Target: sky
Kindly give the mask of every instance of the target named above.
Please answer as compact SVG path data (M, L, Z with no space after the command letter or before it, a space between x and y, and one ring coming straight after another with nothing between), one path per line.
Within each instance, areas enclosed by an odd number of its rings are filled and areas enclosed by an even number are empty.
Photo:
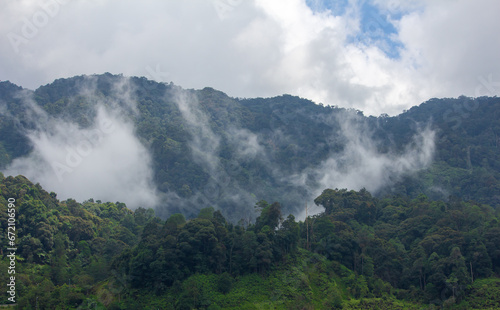
M408 1L388 0L279 0L174 0L170 1L94 0L2 0L0 4L0 80L7 80L29 89L35 89L56 79L84 74L98 74L107 72L129 76L142 76L161 82L172 82L185 88L213 87L235 97L269 97L287 93L310 99L318 103L362 110L366 115L395 114L434 97L491 96L500 94L500 21L497 17L500 7L499 0L412 0Z

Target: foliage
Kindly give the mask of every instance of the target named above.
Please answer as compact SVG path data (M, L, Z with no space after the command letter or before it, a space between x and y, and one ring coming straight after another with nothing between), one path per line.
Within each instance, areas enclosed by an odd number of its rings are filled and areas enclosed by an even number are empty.
M73 200L58 201L55 194L48 193L22 176L6 178L0 175L0 206L4 218L8 198L14 198L18 207L18 250L17 289L20 307L27 308L37 305L43 308L79 308L150 309L250 309L266 307L281 309L417 309L424 305L467 309L471 307L496 307L500 288L494 275L500 271L497 246L500 235L500 225L495 210L489 206L471 202L455 201L451 202L433 201L421 196L415 199L400 197L375 198L366 191L326 190L315 200L319 204L330 204L325 213L308 218L310 248L306 249L306 224L290 215L284 221L280 204L261 201L256 206L261 212L255 223L245 227L227 222L219 211L210 208L202 209L199 217L187 219L176 213L164 222L145 209L131 211L121 204L95 202L91 199L81 204ZM0 267L6 269L8 259L5 253L0 261ZM359 214L368 209L371 215L369 220ZM3 219L1 229L5 232L7 220ZM0 277L7 282L5 272ZM124 230L138 233L123 234Z
M131 110L124 100L116 99L115 85L125 81L122 76L104 74L91 77L83 76L57 80L34 91L25 90L9 82L0 82L0 169L32 150L24 131L37 128L22 98L30 98L51 117L71 119L84 129L92 126L97 102L109 107L117 103L134 124L141 140L152 151L154 180L160 191L181 198L184 203L167 208L130 210L121 202L58 200L56 193L48 193L22 176L5 177L0 173L0 233L5 236L7 228L7 198L15 198L17 211L17 288L19 308L73 309L345 309L498 308L500 263L500 205L499 101L497 97L432 99L397 116L365 117L360 112L318 105L304 99L288 95L271 98L235 99L213 89L185 90L172 84L157 83L141 78L129 78L136 111ZM436 131L436 151L433 164L428 168L394 181L393 185L373 194L366 190L326 189L313 201L326 211L298 222L290 212L297 210L308 195L307 190L284 178L305 171L344 151L346 144L338 120L348 118L367 131L381 153L403 153L408 141L425 125ZM208 118L205 125L220 141L215 154L219 179L215 180L212 171L196 160L191 145L193 138L205 132L184 119L176 101L179 96L191 96ZM241 137L258 141L260 149L242 149L237 140ZM235 224L254 203L255 221L248 217ZM95 92L85 97L79 91L90 82ZM9 262L2 251L0 269L6 270ZM252 194L247 196L233 195L239 189ZM0 248L7 249L7 238L1 238ZM7 283L7 273L0 273L0 282ZM318 180L310 179L304 181L314 186ZM222 178L231 181L221 185Z
M101 75L83 76L57 80L34 91L23 89L9 82L0 82L0 119L0 169L16 158L27 155L32 149L25 132L38 126L23 101L32 99L50 118L71 120L83 128L93 126L97 104L113 109L117 104L124 110L123 115L133 123L140 139L151 150L155 184L160 192L177 194L184 202L158 208L158 215L164 219L174 213L182 213L188 217L195 217L201 208L212 206L222 210L224 215L233 222L237 222L247 208L260 199L279 201L287 212L295 213L302 205L307 192L304 188L287 181L287 176L293 176L316 168L329 158L334 158L345 150L348 140L340 124L342 120L350 120L352 127L360 129L382 154L399 154L409 146L418 147L418 142L412 142L412 137L427 126L436 133L434 161L431 166L413 175L405 175L392 186L383 187L376 195L399 194L414 198L423 193L432 199L448 199L449 195L466 200L471 200L497 207L500 203L500 128L498 124L500 99L495 97L432 99L397 116L366 117L359 111L315 104L308 100L288 95L269 98L240 99L229 97L222 92L209 88L198 90L185 90L173 84L159 83L136 77L127 78L107 73ZM218 163L219 178L196 158L193 143L195 137L205 137L210 131L219 143L210 156ZM193 123L185 119L179 105L179 98L187 98L204 117ZM129 98L125 100L118 85L127 85ZM252 193L246 198L235 199L235 193ZM200 206L195 200L202 194L206 201ZM319 180L308 180L312 187ZM257 142L258 148L251 147Z
M92 288L100 282L112 276L113 272L109 268L114 257L138 243L143 229L141 221L135 222L135 216L141 217L144 210L131 211L122 205L111 203L96 203L90 200L81 204L73 200L59 201L54 193L50 194L43 190L39 184L33 184L23 176L11 177L6 178L0 174L0 210L2 220L0 224L1 233L6 235L7 227L7 201L10 197L15 199L17 221L16 226L17 259L16 274L19 274L16 282L20 307L25 308L29 305L34 306L38 300L39 307L49 309L75 307L81 304L87 298L92 298ZM1 249L8 248L6 238L1 238ZM1 265L7 264L6 252L3 252ZM2 273L1 278L6 281L7 273ZM152 220L151 212L146 221ZM127 227L121 225L127 221ZM131 233L129 228L133 230L136 234ZM6 303L6 299L1 302Z

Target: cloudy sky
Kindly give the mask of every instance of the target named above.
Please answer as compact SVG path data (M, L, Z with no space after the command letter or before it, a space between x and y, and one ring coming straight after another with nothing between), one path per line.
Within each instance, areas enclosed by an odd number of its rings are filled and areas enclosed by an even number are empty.
M176 1L88 0L2 0L0 4L0 80L7 80L30 89L52 82L56 78L107 72L146 77L157 81L172 82L185 88L213 87L235 97L265 97L288 93L326 104L359 109L368 114L394 114L433 97L496 95L500 94L500 18L500 0L442 0L438 1L358 0L181 0Z

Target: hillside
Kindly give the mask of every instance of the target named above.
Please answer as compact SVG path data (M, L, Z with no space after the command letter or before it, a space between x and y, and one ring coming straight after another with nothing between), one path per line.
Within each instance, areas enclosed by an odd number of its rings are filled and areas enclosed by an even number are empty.
M23 173L68 197L75 198L55 182L54 170L50 168L52 158L39 150L44 135L49 141L62 141L46 152L69 152L63 146L73 143L75 150L82 139L97 146L100 141L88 140L81 133L92 135L105 111L112 111L113 121L133 134L138 146L135 158L143 158L140 168L132 169L125 180L134 180L134 176L144 171L151 172L139 182L156 193L144 193L144 207L155 207L158 215L164 218L179 211L188 216L196 215L201 207L213 206L234 222L240 219L254 220L256 215L252 207L259 200L280 201L287 211L297 214L325 188L367 189L379 197L389 194L400 194L415 197L422 193L434 199L447 199L451 196L497 206L500 202L499 98L493 97L445 99L432 99L397 116L364 116L363 112L316 104L308 100L288 95L271 98L232 98L215 89L187 90L173 84L157 83L143 78L104 74L60 79L33 91L24 89L9 82L0 82L0 167L15 174ZM97 180L70 178L66 172L78 169L69 166L67 162L59 170L59 183L78 184L83 188ZM133 201L126 201L133 209L142 205ZM38 170L30 174L26 170L34 165ZM19 161L12 167L14 161L23 157L28 159ZM115 168L117 175L125 169ZM126 200L121 194L121 198L103 198ZM90 196L79 199L101 198ZM118 152L127 152L123 146ZM88 194L98 195L95 190Z
M495 309L500 307L500 253L497 246L500 241L499 211L486 205L460 201L446 202L429 200L422 195L413 200L403 197L376 199L368 191L325 190L314 202L325 207L325 212L298 223L292 215L286 216L278 202L270 203L261 200L256 206L259 215L254 224L232 224L212 208L203 208L195 218L186 218L181 214L174 214L165 221L155 217L152 209L128 210L124 204L95 201L58 200L55 192L48 193L22 176L6 177L0 174L0 225L3 236L7 231L7 201L14 201L16 211L16 300L19 309L243 309L411 309L443 307L447 309ZM0 261L1 270L8 270L10 259L4 251ZM7 238L1 238L1 249L8 249ZM3 283L8 283L8 274L4 272L0 276ZM6 293L0 302L8 303Z

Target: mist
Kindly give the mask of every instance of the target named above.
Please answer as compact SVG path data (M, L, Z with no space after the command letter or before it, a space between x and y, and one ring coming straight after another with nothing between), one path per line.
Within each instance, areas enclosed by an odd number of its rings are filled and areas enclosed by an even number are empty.
M217 153L220 142L220 137L216 136L210 127L207 115L202 110L196 97L185 91L178 90L174 101L181 113L189 128L189 131L193 138L189 144L194 156L195 161L207 167L213 176L219 165L219 161L217 157Z
M37 124L36 129L24 130L32 146L32 151L28 156L15 159L4 171L5 175L23 175L33 181L41 184L45 190L56 192L59 199L73 198L80 202L91 198L104 201L118 201L126 203L129 208L134 209L138 207L155 207L160 202L153 180L153 172L151 166L151 157L147 149L136 137L132 121L126 117L127 113L115 102L100 102L96 99L97 103L94 107L94 117L90 121L91 126L83 128L74 122L67 119L49 116L29 98L25 96L22 103L28 107L33 123ZM127 94L125 84L115 86L123 92L117 99L126 103L125 108L134 110L134 103ZM95 90L87 88L81 91L88 98Z
M323 208L314 206L313 200L326 188L345 188L349 190L359 190L364 188L376 195L379 191L389 188L404 176L410 175L428 167L432 162L435 149L435 132L428 127L423 127L416 130L413 137L402 150L389 149L381 152L382 141L375 140L365 118L357 116L353 111L346 111L315 120L327 124L332 131L324 143L339 143L344 146L341 152L331 152L321 163L302 169L292 168L292 171L281 168L273 148L277 145L284 147L291 145L301 149L300 137L292 135L287 130L286 126L293 126L293 122L287 121L279 115L286 127L274 126L259 133L232 124L220 133L211 126L210 117L198 101L197 97L184 91L178 94L175 102L188 126L192 137L189 143L193 158L210 176L206 186L187 201L177 196L172 196L170 205L181 205L185 208L194 208L198 210L183 210L194 214L201 208L211 206L221 210L233 220L258 216L253 209L256 202L262 199L272 202L277 200L283 204L283 214L293 213L300 219L305 218L304 209L306 202L311 208L309 214L320 213ZM274 179L278 187L287 189L287 198L281 202L284 197L273 196L272 191L264 194L261 187L266 184L239 183L242 165L250 164L263 170ZM223 161L220 156L222 141L233 150L230 158Z
M428 128L420 130L407 145L403 153L398 154L393 151L381 154L378 150L378 143L359 127L363 126L351 120L343 120L341 124L342 134L348 140L343 152L337 156L328 158L314 172L321 187L325 188L329 187L353 189L357 190L364 188L373 193L390 184L405 174L411 173L426 167L431 163L434 150L434 132Z
M305 218L304 209L306 204L310 207L309 214L319 213L323 208L315 206L313 200L327 188L366 189L375 195L388 189L402 178L426 168L432 163L435 147L435 132L428 127L417 128L414 135L402 149L391 149L386 142L377 140L366 118L351 110L332 110L326 113L312 114L302 109L284 112L277 109L272 112L269 127L262 130L251 130L240 123L212 115L208 107L201 103L197 91L172 88L164 94L164 104L174 104L182 117L182 125L189 138L185 143L191 152L186 153L199 169L198 176L205 179L201 186L182 193L167 188L157 191L152 152L136 134L135 122L140 116L135 92L140 86L125 78L114 79L107 96L97 95L98 82L91 77L86 77L77 88L79 95L70 100L85 100L92 103L92 110L86 112L84 124L75 122L82 118L65 110L58 118L48 114L32 100L33 93L23 93L22 102L26 105L28 118L34 127L23 131L33 147L29 156L15 159L5 170L6 175L24 175L34 182L38 182L48 191L56 192L60 199L118 201L126 203L129 208L146 207L155 208L157 215L164 218L180 211L188 218L196 216L201 208L210 207L221 210L228 220L235 222L243 219L251 223L257 215L254 206L260 200L282 203L284 216L291 212L299 219ZM325 125L317 145L309 143L306 135L294 127L296 117ZM281 162L294 154L302 158L316 158L305 164Z
M235 181L235 177L241 169L241 162L253 159L259 148L256 135L247 130L233 127L229 129L229 135L223 135L215 133L210 124L209 117L200 104L196 95L184 90L177 90L174 97L174 103L178 108L186 124L186 128L193 138L187 143L192 153L192 159L210 176L204 187L189 198L182 198L174 192L168 192L162 198L167 207L164 211L167 215L177 211L188 215L195 216L201 208L210 207L221 209L228 218L235 221L244 218L250 221L255 218L254 206L257 201L257 197L247 190L243 188ZM222 139L228 139L228 143L235 148L234 158L228 162L221 163L220 152L220 147Z
M312 205L312 200L321 194L324 189L331 188L354 190L358 191L363 188L376 195L380 190L388 188L404 176L410 175L428 167L432 162L435 151L435 131L428 127L418 128L412 139L408 142L403 151L390 150L386 152L381 152L379 147L382 142L375 139L365 123L356 116L342 114L335 117L333 121L339 123L341 136L334 139L343 139L345 143L344 149L339 153L330 154L330 156L316 167L311 167L292 176L293 183L297 186L306 188L308 192L310 205ZM310 215L324 211L320 207L314 207ZM297 217L305 218L304 210Z

